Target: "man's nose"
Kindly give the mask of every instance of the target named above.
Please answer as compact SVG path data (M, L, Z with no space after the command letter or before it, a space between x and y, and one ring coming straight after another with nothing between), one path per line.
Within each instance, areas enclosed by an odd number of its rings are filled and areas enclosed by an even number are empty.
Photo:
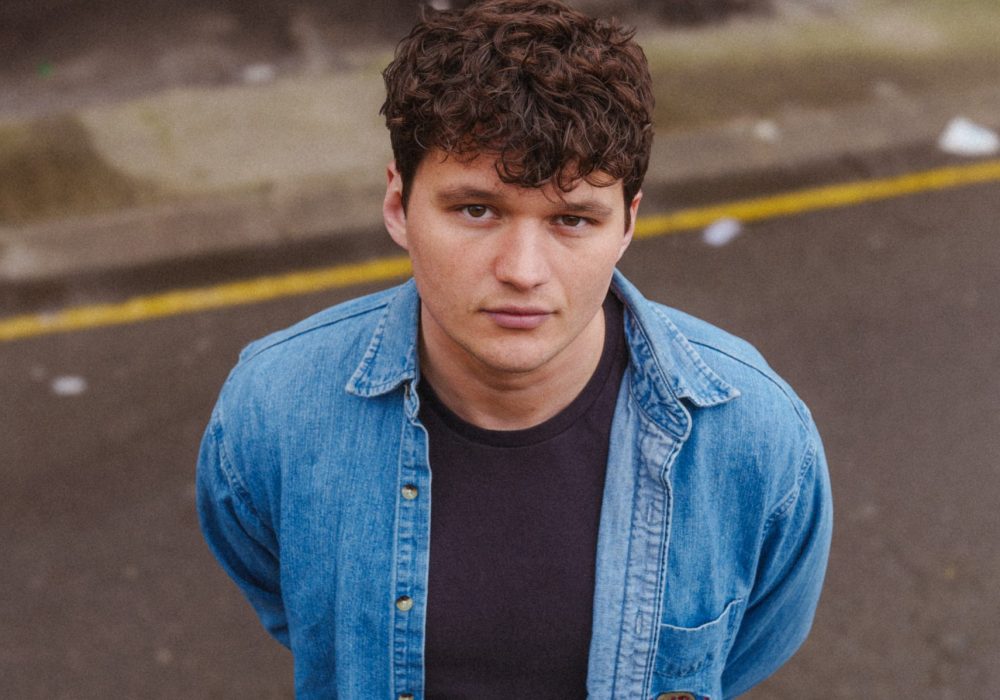
M550 274L547 246L548 240L544 226L531 223L514 223L498 237L498 247L494 263L494 273L498 280L523 290L531 289L541 285L548 281Z

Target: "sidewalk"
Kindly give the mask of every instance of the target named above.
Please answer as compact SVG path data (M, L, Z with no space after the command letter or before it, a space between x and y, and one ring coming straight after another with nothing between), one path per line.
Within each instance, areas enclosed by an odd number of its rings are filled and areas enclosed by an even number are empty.
M384 167L390 156L387 133L378 112L384 91L379 73L387 47L374 47L368 62L271 78L262 68L249 84L209 88L178 88L124 102L81 108L49 117L6 118L0 110L0 284L42 280L147 264L334 237L344 232L380 231ZM646 188L662 188L781 169L791 173L816 163L933 144L950 119L959 115L997 130L1000 125L1000 45L990 27L1000 26L1000 7L990 0L970 0L950 13L930 0L914 0L905 11L880 0L828 1L787 0L774 18L736 21L705 30L650 29L639 32L657 83L658 129Z

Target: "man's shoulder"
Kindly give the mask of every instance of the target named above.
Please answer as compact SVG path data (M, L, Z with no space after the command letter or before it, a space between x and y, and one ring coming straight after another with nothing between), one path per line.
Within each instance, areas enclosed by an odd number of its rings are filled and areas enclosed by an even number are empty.
M736 412L766 423L797 424L798 430L807 433L812 432L813 420L808 409L786 380L775 371L756 347L748 341L709 322L679 310L654 302L650 302L666 325L676 331L674 342L687 344L708 369L739 392L740 398L730 403Z
M786 382L778 375L755 345L747 340L704 320L673 308L658 305L664 313L705 362L710 367L725 378L735 373L739 374L739 379L733 377L732 381L739 389L739 384L745 384L749 380L765 382L784 392L791 391Z
M660 358L666 375L672 375L679 381L682 392L686 389L697 394L708 404L728 399L740 391L738 382L726 379L731 370L741 375L748 370L769 381L780 380L757 349L747 341L706 321L680 310L647 298L621 274L616 273L614 284L631 315L635 316L646 342L654 349L653 354Z
M241 365L256 362L274 356L297 355L310 352L316 348L321 347L328 352L341 346L345 349L356 347L353 343L345 343L352 330L364 330L376 323L381 313L398 291L398 286L345 301L316 313L288 327L271 333L248 344L240 353L239 361Z
M738 392L732 399L706 410L692 412L694 439L713 456L727 455L716 463L716 467L734 470L734 482L746 489L754 483L767 513L778 513L780 505L792 503L811 467L825 463L821 441L810 410L788 383L774 370L751 343L708 322L677 310L657 304L656 313L679 334L677 342L688 345L707 369Z
M725 373L718 370L740 366L752 371L768 381L782 381L770 366L758 349L748 341L707 321L675 308L653 301L647 301L663 323L664 333L658 339L654 338L654 342L668 342L690 347L704 362L707 367L715 371L725 378Z
M244 408L280 395L285 402L310 400L318 394L329 393L333 387L343 388L363 357L374 331L399 288L398 287L352 299L323 310L292 325L251 342L243 349L222 390L219 403L233 412L237 406Z
M756 347L746 340L705 320L680 310L655 302L651 302L658 312L677 328L684 337L703 354L713 356L721 356L728 357L745 364L770 371L768 364Z

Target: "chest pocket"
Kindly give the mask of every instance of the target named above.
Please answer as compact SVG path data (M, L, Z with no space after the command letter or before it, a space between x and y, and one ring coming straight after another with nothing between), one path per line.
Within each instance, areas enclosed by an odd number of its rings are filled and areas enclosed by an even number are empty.
M663 623L660 627L652 683L652 696L688 693L698 698L721 699L721 676L739 617L738 613L742 606L742 600L738 599L729 603L718 617L704 624L694 627L680 627Z

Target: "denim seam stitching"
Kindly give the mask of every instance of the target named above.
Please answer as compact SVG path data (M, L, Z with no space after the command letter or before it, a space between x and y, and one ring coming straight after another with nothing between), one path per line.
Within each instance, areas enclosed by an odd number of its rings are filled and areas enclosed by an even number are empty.
M806 471L815 463L818 450L814 441L810 440L808 444L800 466L797 472L795 482L788 494L781 500L766 520L763 529L763 535L766 536L774 522L778 521L789 512L798 499Z
M808 428L809 422L808 417L802 412L798 398L787 389L785 385L780 381L776 380L772 374L760 367L717 346L706 343L701 341L689 339L690 343L718 353L750 369L759 374L766 380L777 388L786 398L789 402L802 423L804 427Z
M663 385L672 399L672 404L664 407L671 415L682 420L689 420L689 416L684 409L680 399L669 381L657 381L657 385ZM632 313L632 327L637 330L647 348L655 347L643 325ZM644 403L636 399L634 402L640 412L651 422L670 434L674 434L670 429L651 415L649 411L645 410ZM660 363L656 353L651 351L648 354L660 377L664 378L669 376ZM632 362L634 344L630 344L629 353L629 362L638 369L641 365ZM630 384L630 395L632 388Z
M651 689L660 628L658 622L663 610L663 593L668 575L669 555L672 535L674 490L669 478L673 466L690 433L692 420L688 419L686 433L681 437L675 438L665 461L662 473L666 493L664 507L665 523L661 549L662 553L658 570L656 589L651 617L651 642L646 661L646 671L643 678L643 694L648 695Z
M221 422L221 417L217 415L213 417L212 427L213 435L218 446L219 461L224 475L228 484L239 501L249 512L257 522L259 526L264 527L264 520L251 501L250 493L236 469L226 447L225 435Z
M254 348L252 352L240 358L239 364L247 363L267 351L301 336L361 316L373 313L383 308L389 304L389 300L380 301L372 306L368 306L346 315L341 315L318 324L307 327L289 335L276 339L258 348ZM247 345L247 351L253 345Z
M665 623L659 626L682 631L696 632L714 624L721 623L725 617L725 635L719 648L708 653L704 657L685 666L671 670L670 674L663 674L669 677L683 678L697 673L724 654L728 654L728 650L733 639L735 628L734 622L735 618L734 612L738 606L743 605L744 597L738 597L731 600L725 607L722 613L714 620L694 628L683 628Z
M702 385L701 389L714 400L719 400L726 397L720 392L718 386L704 387L705 383L714 384L716 379L722 381L732 388L736 388L731 383L725 380L709 366L693 346L697 341L687 338L673 322L665 310L654 304L653 311L669 325L667 327L673 337L671 340L684 351L687 356L701 374L699 378ZM702 347L712 347L703 344Z

